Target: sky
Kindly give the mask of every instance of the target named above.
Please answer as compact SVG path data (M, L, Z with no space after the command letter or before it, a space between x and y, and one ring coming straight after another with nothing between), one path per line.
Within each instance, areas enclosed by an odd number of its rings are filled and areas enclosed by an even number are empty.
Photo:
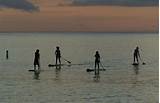
M159 27L159 13L158 0L0 0L0 32L158 32Z

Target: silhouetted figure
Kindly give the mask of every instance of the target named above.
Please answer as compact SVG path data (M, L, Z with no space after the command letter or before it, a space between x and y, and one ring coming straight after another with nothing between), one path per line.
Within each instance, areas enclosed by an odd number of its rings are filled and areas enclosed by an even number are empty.
M139 63L140 53L139 52L139 48L138 45L134 51L134 63L137 63L135 62Z
M61 65L61 53L59 47L57 45L55 53L56 57L56 64L57 66L57 61L59 61L59 65Z
M38 71L40 68L40 62L39 64L40 58L39 49L37 49L35 53L34 64L34 69L36 72L36 64L38 67Z
M100 55L98 51L96 51L95 58L95 75L99 75L99 67L100 59ZM98 65L98 70L97 68Z
M9 57L8 50L6 50L6 59L10 58Z

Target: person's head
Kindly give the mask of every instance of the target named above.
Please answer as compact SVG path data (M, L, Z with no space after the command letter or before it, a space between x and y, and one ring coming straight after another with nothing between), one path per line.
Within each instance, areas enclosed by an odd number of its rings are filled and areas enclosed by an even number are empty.
M96 54L99 54L98 50L97 52L96 50Z
M37 49L36 52L39 53L39 49Z
M59 46L57 46L56 49L59 49Z
M139 48L137 45L136 49L138 50Z

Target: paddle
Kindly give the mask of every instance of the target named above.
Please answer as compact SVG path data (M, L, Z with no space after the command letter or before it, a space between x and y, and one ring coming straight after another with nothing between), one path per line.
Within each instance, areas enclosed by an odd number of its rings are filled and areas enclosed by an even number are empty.
M105 70L104 67L100 61L100 64L103 70Z
M143 65L147 64L140 58L142 57L139 57L142 63L142 65Z
M142 60L140 56L139 57L142 63L142 65L143 65L147 64ZM140 48L141 52L144 54L143 50ZM143 54L143 56L144 56L144 55Z
M63 57L61 57L61 58L70 64L72 63Z

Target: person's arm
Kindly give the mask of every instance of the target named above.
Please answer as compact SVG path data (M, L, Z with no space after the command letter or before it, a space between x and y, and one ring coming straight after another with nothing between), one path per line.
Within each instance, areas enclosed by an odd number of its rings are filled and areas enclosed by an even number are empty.
M57 55L57 49L55 52L55 55Z
M100 63L100 54L98 58L98 59Z
M40 53L39 56L39 67L41 67L40 64Z

